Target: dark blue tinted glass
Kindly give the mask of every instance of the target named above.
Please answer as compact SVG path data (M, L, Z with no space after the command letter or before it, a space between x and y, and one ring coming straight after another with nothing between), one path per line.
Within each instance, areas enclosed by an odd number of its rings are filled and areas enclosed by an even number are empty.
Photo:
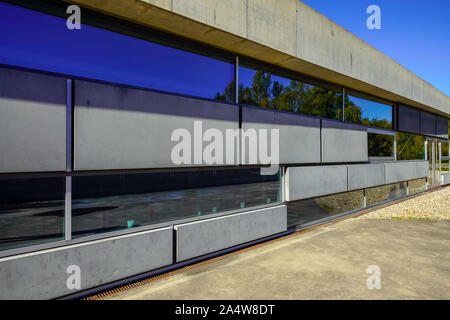
M388 129L392 129L392 106L364 99L346 94L344 100L345 98L345 106L344 113L345 121L364 125L384 128Z
M146 225L199 216L279 202L281 201L280 179L279 174L271 176L262 176L259 169L230 169L226 170L217 170L136 174L73 177L72 226L72 236L77 237L92 234L118 230Z
M230 63L134 38L82 24L81 30L68 30L65 19L0 2L0 36L1 42L0 63L66 74L100 80L208 98L213 99L231 83L234 77L234 65Z
M342 101L342 94L328 89L327 89L271 74L262 70L257 70L240 66L239 71L239 103L244 104L276 109L282 111L292 112L332 119L338 119L341 111Z
M0 250L2 250L60 240L64 239L64 208L65 178L41 178L19 179L0 179Z

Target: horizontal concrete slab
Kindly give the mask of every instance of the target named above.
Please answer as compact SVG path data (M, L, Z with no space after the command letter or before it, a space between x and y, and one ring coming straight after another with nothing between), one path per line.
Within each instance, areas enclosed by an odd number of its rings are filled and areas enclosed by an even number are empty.
M308 163L320 163L320 119L281 112L273 111L269 109L243 107L242 112L242 126L245 131L252 129L258 130L263 129L268 129L267 140L269 143L269 150L273 150L270 137L272 129L279 129L279 164L285 164ZM246 163L249 164L249 149L247 146L245 154Z
M322 162L326 163L333 162L363 162L368 161L368 150L367 129L361 126L352 124L328 120L322 120L322 128L321 132L322 136Z
M211 165L206 158L202 159L205 149L211 142L203 141L203 134L210 128L215 129L221 134L223 143L216 148L221 151L223 156L221 165L225 165L226 157L230 152L225 150L227 143L225 143L227 129L235 130L239 128L239 110L237 106L223 103L116 86L76 80L75 85L75 152L74 157L76 170L136 169L143 168L186 167L194 166L195 161L194 155L199 154L199 162L196 166ZM173 151L178 159L190 152L184 163L180 163L171 156ZM201 121L201 130L194 132L194 121ZM177 129L187 133L187 137L176 134L172 142L172 136ZM234 150L234 164L238 164L236 142ZM186 147L181 151L173 148L183 142ZM199 152L193 151L198 140Z
M215 218L185 224L175 225L176 235L176 260L181 261L185 260L254 240L285 231L287 228L287 208L284 204L279 206L261 209Z
M347 165L337 165L335 166L315 166L293 167L289 167L287 170L287 186L286 195L287 201L292 201L336 193L347 191Z
M77 291L67 287L67 281L74 271L67 272L69 266L79 266L81 284L81 290L86 289L134 275L171 264L172 260L172 247L173 239L172 228L169 227L85 243L0 259L0 300L9 299L50 299L73 293Z
M396 162L389 162L385 163L385 184L389 184L393 183L421 178L428 176L428 165L427 161L400 161Z
M428 177L429 171L429 165L428 161L412 161L410 162L411 170L411 175L410 180L414 179L425 178L423 177Z
M4 68L0 68L0 173L27 172L64 171L66 167L66 80L62 78L41 74Z
M385 167L383 163L378 163L374 164L348 165L348 190L353 190L377 186L385 184Z

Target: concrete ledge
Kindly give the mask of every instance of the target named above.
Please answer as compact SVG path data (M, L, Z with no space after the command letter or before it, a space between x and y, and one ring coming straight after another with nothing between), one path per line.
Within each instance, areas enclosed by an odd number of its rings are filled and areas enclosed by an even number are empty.
M67 267L71 265L76 265L80 267L81 281L81 290L86 289L168 265L172 263L172 252L173 234L172 228L168 227L80 244L0 259L0 300L9 299L50 299L77 292L67 288L66 281L71 274L66 273Z
M177 262L185 260L230 247L247 242L285 231L287 228L287 208L284 204L279 206L262 209L236 214L184 224L177 225L173 226L176 231L176 244L177 248L176 257Z
M315 166L293 167L289 167L287 171L287 186L286 195L287 201L292 201L347 191L347 165L339 165L337 166Z
M309 163L320 163L320 119L316 118L274 111L269 109L243 107L242 112L242 125L244 130L252 128L257 130L260 129L279 129L279 160L280 164ZM248 148L245 148L245 155L246 162L248 165ZM270 132L269 130L267 140L270 141ZM268 149L271 150L271 144Z
M363 162L368 161L368 150L367 129L357 125L327 120L322 120L322 128L321 132L322 138L322 162Z
M348 190L353 190L371 187L385 184L385 168L384 163L375 163L377 164L348 165Z

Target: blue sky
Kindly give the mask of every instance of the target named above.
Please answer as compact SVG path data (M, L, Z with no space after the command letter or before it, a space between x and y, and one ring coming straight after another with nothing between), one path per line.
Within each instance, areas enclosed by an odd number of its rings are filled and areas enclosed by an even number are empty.
M368 1L360 0L301 0L305 3L338 24L365 41L440 90L450 97L450 0L372 0ZM369 16L366 12L367 7L373 4L379 6L381 10L381 30L369 30L366 26L366 21Z

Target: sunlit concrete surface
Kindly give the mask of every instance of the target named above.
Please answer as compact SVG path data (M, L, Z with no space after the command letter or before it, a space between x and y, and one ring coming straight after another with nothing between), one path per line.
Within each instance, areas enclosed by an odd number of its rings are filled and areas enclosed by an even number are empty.
M107 299L450 299L450 223L446 221L400 220L371 220L349 219L344 221L294 236L236 254L228 256L223 259L194 268L163 279L110 296ZM379 266L381 273L381 290L368 290L367 280L370 275L366 271L370 265Z

